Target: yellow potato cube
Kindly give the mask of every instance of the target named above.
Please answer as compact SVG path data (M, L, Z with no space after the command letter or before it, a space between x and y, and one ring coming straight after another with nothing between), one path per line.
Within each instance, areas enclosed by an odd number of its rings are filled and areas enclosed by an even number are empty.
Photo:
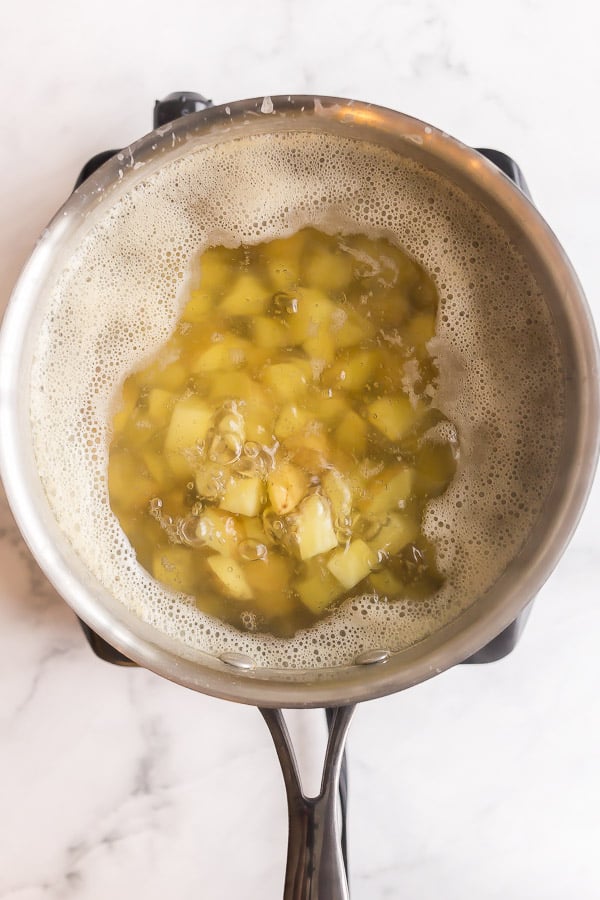
M408 499L413 489L415 481L415 470L408 466L398 465L384 469L379 475L373 478L370 484L369 494L365 502L361 504L361 510L367 515L375 517L381 516L390 511L402 508Z
M209 557L207 561L210 568L218 580L221 588L232 598L238 600L249 600L253 598L253 593L242 568L235 560L230 557L219 555Z
M337 348L345 348L353 346L372 337L375 333L375 327L366 317L360 316L354 312L344 310L340 308L332 317L331 328ZM338 315L340 311L345 315Z
M264 504L264 486L261 478L257 476L247 478L233 475L226 484L224 492L220 502L220 508L232 513L253 517L259 515Z
M293 404L288 404L282 408L281 412L275 424L274 433L278 440L282 441L300 431L310 422L312 417L310 413L304 409Z
M175 591L188 594L193 593L197 577L197 566L193 550L179 546L170 546L155 550L152 563L152 573L155 579Z
M294 514L291 526L296 537L298 550L301 559L305 560L322 553L327 552L337 546L338 542L333 528L330 505L326 498L318 494L313 494L302 503L298 512Z
M197 323L205 321L208 315L212 310L214 305L213 294L207 290L192 290L190 293L190 299L183 310L182 319L187 322Z
M297 290L294 295L297 302L297 311L289 316L289 326L290 344L301 344L310 338L317 337L322 331L326 331L329 327L332 315L336 308L334 304L322 290L303 288Z
M303 342L302 347L309 358L320 364L322 368L333 363L337 350L335 338L324 329L319 329L319 332L314 337L310 337Z
M353 276L353 258L346 253L325 247L316 247L307 253L303 267L304 280L310 286L326 291L341 291L348 286Z
M235 269L234 256L236 252L224 247L213 247L204 251L201 257L200 268L200 286L202 290L217 291L222 291L229 281Z
M360 390L373 379L378 365L378 359L376 351L357 350L336 361L323 375L322 382L334 388L355 391Z
M146 506L150 499L156 495L157 487L156 479L152 478L142 460L128 449L111 450L109 461L108 476L108 485L112 503L117 504L121 508L133 510L137 507Z
M369 546L377 553L384 553L388 555L396 555L402 548L416 539L419 533L419 524L410 516L399 513L391 513L377 535L369 542Z
M401 394L392 396L382 396L369 405L367 409L367 417L370 423L374 426L391 441L399 441L414 427L417 415L407 396Z
M149 392L147 404L147 410L149 418L157 425L164 425L168 420L176 398L175 394L162 388L154 388Z
M288 331L286 326L283 322L263 316L257 316L252 323L252 328L253 340L256 346L268 349L277 349L287 346L288 342Z
M291 463L285 462L279 464L268 474L267 485L268 497L275 512L279 515L285 515L295 509L306 494L310 483L307 473Z
M195 536L205 545L221 554L231 557L236 555L242 537L240 528L234 517L218 509L208 507L199 518Z
M265 558L247 563L243 567L245 577L252 590L254 597L262 597L261 610L270 615L278 615L285 614L289 611L290 601L287 592L292 573L291 561L276 553L270 552Z
M140 388L150 384L152 387L163 388L173 392L177 392L181 390L185 384L189 376L187 369L182 362L178 360L167 364L163 360L159 360L143 372L143 383L140 383Z
M331 574L325 567L319 564L315 565L308 565L306 574L293 583L293 587L303 604L315 615L321 615L344 591L343 586Z
M403 329L403 335L406 343L417 348L422 348L433 336L435 332L435 316L430 314L423 313L413 316L406 324Z
M290 237L271 241L265 251L265 265L274 291L287 291L293 288L298 282L300 274L300 262L306 241L308 233L305 228Z
M376 572L372 572L369 578L371 585L380 597L398 597L402 593L404 586L400 579L387 569Z
M311 395L310 406L315 418L331 427L340 422L350 409L347 398L328 389L317 392L319 393Z
M212 421L213 411L206 402L193 396L179 400L174 406L165 440L165 452L170 453L177 453L189 448L193 448L200 442L204 440Z
M306 392L308 384L306 375L300 366L293 363L278 363L263 367L261 373L261 381L270 388L280 400L291 402L302 396Z
M321 483L324 491L330 503L334 523L339 525L349 519L352 508L353 498L350 480L342 475L338 470L333 468L326 470L321 479Z
M232 316L252 316L264 314L271 296L271 291L256 277L243 272L237 279L221 301L218 308L223 315Z
M152 442L150 442L139 449L139 453L147 469L151 476L160 488L161 496L165 487L171 486L173 478L173 473L164 454L152 446Z
M446 443L427 442L423 446L418 456L416 464L416 482L418 490L428 497L437 496L444 491L453 477L456 466L456 462L451 446Z
M358 413L353 410L348 410L341 421L335 432L335 440L344 451L358 458L365 455L367 447L367 442L368 426L366 422Z
M328 569L347 591L352 588L366 577L378 562L377 555L367 543L360 539L356 539L345 548L338 550L332 555L327 564Z
M135 409L138 400L140 388L135 378L131 377L125 381L119 401L118 410L113 419L113 432L115 435L126 427Z
M192 365L192 373L205 374L236 369L245 365L252 352L252 345L247 341L232 334L226 334L222 339L212 344L196 357Z
M249 402L245 411L246 435L247 440L262 443L271 443L274 425L273 418L274 408L266 402Z

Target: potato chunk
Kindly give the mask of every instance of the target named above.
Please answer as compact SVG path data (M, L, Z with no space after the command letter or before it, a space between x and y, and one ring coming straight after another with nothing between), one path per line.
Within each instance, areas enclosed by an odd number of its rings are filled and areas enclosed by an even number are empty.
M239 600L248 600L252 598L253 594L250 586L240 565L230 557L219 555L209 557L207 561L210 568L218 580L222 588L231 598Z
M368 420L391 441L399 441L414 427L416 420L416 414L407 396L403 395L382 396L369 405L367 409Z
M278 515L285 515L294 510L306 494L309 486L309 479L307 473L291 463L284 462L276 466L269 474L267 481L268 496L273 508Z
M300 558L304 560L309 559L319 554L327 552L337 546L338 542L332 523L330 506L327 500L316 492L306 499L302 504L298 512L294 515L291 525L292 529L296 536Z
M224 492L220 502L220 508L233 513L251 517L259 515L264 502L264 484L259 476L247 477L233 475L226 484Z
M265 310L270 298L270 292L258 278L248 274L241 274L220 303L219 310L222 314L229 316L250 316L261 315Z
M317 565L309 567L305 576L297 580L293 586L301 601L314 615L320 615L344 592L343 586L331 574L325 567Z
M348 547L339 550L334 553L327 564L328 569L347 591L351 589L369 574L378 561L377 555L367 543L359 538L350 543Z
M192 465L186 456L185 451L193 450L205 438L211 423L213 413L210 407L203 401L196 397L191 397L180 400L175 404L165 439L165 451L170 465L176 473L184 477L192 471Z

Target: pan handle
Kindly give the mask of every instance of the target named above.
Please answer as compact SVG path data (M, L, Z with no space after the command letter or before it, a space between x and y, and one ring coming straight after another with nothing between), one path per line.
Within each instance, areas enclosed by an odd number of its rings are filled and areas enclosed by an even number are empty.
M355 707L351 705L331 710L328 743L325 758L320 794L316 797L306 797L301 790L298 767L288 730L281 709L260 709L273 739L282 770L287 795L289 828L287 864L283 900L348 900L349 896L347 879L342 851L338 803L340 774L347 732Z

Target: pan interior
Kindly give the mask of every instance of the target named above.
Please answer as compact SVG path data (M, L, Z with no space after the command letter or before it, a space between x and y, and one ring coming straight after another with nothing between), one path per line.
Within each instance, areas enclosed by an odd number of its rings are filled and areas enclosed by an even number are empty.
M485 206L409 155L363 140L322 132L294 130L227 138L190 149L141 180L99 215L41 299L28 398L36 462L53 515L76 555L107 592L146 624L158 646L177 647L188 660L234 652L248 655L260 669L308 673L328 667L345 666L365 651L382 648L395 652L414 645L457 618L498 580L529 537L555 480L564 427L564 364L553 318L531 266ZM216 244L256 243L292 233L309 224L326 231L388 236L431 273L441 295L436 335L431 346L440 370L440 388L435 403L459 429L460 458L456 477L446 493L429 504L423 527L437 548L438 566L446 577L444 588L428 603L378 602L367 596L348 602L323 623L288 640L237 631L205 616L189 599L162 588L140 567L109 506L106 474L110 422L119 388L128 372L140 366L168 337L181 310L191 261L203 248Z

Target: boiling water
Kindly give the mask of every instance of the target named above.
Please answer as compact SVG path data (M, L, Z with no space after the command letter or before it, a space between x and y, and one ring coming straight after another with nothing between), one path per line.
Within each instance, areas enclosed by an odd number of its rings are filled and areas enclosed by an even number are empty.
M363 650L376 647L395 649L410 645L458 615L497 579L527 537L552 482L559 449L563 399L559 350L545 302L523 260L484 210L413 162L400 159L385 149L333 136L295 133L249 137L198 150L165 166L119 200L86 237L49 295L47 314L37 341L31 384L31 416L37 462L54 514L80 557L106 588L157 630L191 647L217 654L234 650L250 654L260 666L296 668L343 664ZM289 639L243 634L204 615L190 599L164 589L141 568L109 505L107 485L109 429L118 390L128 372L150 359L169 336L179 315L190 261L207 245L253 243L289 234L310 223L324 230L385 235L400 245L433 275L440 295L437 335L429 345L438 362L441 383L435 403L458 428L461 448L459 469L447 493L428 504L423 525L446 580L442 589L428 604L382 603L365 596L345 605L326 621Z

